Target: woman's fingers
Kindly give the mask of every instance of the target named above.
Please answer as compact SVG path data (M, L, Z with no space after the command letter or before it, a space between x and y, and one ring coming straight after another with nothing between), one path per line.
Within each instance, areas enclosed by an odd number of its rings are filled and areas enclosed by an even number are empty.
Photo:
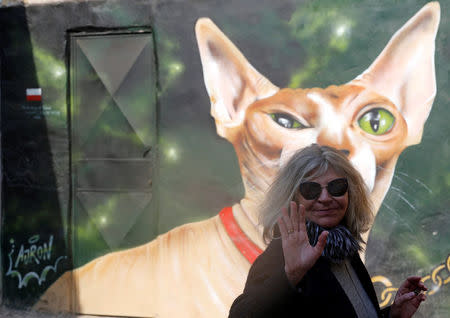
M405 281L403 284L405 287L416 286L420 283L421 277L419 276L409 276Z
M298 204L294 201L289 202L290 214L287 207L283 207L281 210L281 215L278 219L277 222L279 226L282 239L286 239L289 238L293 239L298 240L298 242L309 242L305 221L305 209L303 205ZM326 243L326 236L325 241Z
M427 289L424 284L421 280L422 278L419 276L409 276L411 277L407 277L407 278L400 287L398 290L404 294L412 291L416 291L416 293L419 291L426 291Z
M280 230L281 236L283 240L286 239L287 235L288 235L288 231L287 227L283 218L283 216L280 216L277 221L278 225ZM284 213L283 210L286 208L283 208L282 211L282 213Z
M289 214L287 207L283 207L282 210L282 219L284 222L287 232L287 234L291 234L294 230L293 225L291 220L291 216Z
M293 226L293 230L296 232L300 231L299 230L299 217L300 219L299 212L297 207L297 203L293 201L291 201L290 204L291 217L291 221Z
M419 306L422 301L426 300L426 296L422 294L418 295L417 296L414 292L410 292L397 297L397 298L394 303L395 303L395 305L400 307L406 303L406 302L411 301L411 302L416 308Z
M299 204L297 205L296 201L291 201L289 205L290 209L290 214L287 208L283 207L281 211L281 215L278 221L280 227L280 231L284 231L281 229L284 227L285 236L296 233L295 237L305 237L308 242L307 233L305 221L305 209L303 205Z
M318 241L314 248L315 249L318 256L322 255L324 249L325 249L327 238L329 232L327 231L323 231L320 235L318 239Z
M305 209L303 205L301 204L299 204L298 207L298 216L299 216L298 220L299 230L304 232L306 233L305 215Z
M416 289L418 288L422 290L427 290L427 289L422 281L421 282L422 277L418 276L411 276L407 278L406 281L411 286Z

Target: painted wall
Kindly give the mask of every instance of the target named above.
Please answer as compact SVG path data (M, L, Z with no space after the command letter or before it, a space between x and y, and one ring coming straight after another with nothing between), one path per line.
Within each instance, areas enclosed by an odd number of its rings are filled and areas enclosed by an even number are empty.
M256 171L268 171L254 164L247 171L241 170L236 154L242 154L239 142L232 138L236 149L217 133L226 135L223 120L210 115L211 96L207 94L194 27L200 17L210 17L256 69L278 87L305 88L345 84L366 70L384 48L393 34L424 6L426 1L282 1L115 1L111 0L1 7L1 115L3 176L2 212L3 300L14 306L31 306L67 270L79 267L101 256L106 274L97 284L99 290L91 289L92 283L74 292L71 279L89 282L93 278L81 270L67 273L56 287L65 292L54 305L74 311L98 314L148 316L174 314L164 306L173 295L173 286L178 286L176 296L190 313L205 312L213 316L224 315L229 304L245 281L249 263L228 239L217 215L225 207L234 205L252 194L248 183L244 186L240 175L259 177ZM375 284L381 305L387 305L405 276L418 274L426 277L429 294L417 317L445 317L449 311L448 191L450 186L448 108L449 40L448 3L441 0L441 18L435 44L435 56L437 94L424 128L421 142L404 150L399 157L390 187L380 207L368 240L365 263L372 276L381 279ZM89 206L76 197L78 167L77 124L91 116L80 117L74 99L73 36L99 33L103 36L143 30L150 35L148 71L153 77L148 85L155 112L147 116L153 129L148 140L140 133L143 126L129 116L125 122L107 115L97 131L89 130L93 140L110 140L149 161L151 174L142 173L148 182L141 187L150 199L140 206L131 205L132 200L95 199ZM242 211L250 205L244 203L234 211L241 226L258 246L262 244ZM113 285L120 286L121 279L134 289L126 290L127 296L106 294ZM95 100L92 105L121 105L116 93ZM26 88L42 88L42 101L26 101ZM119 306L88 305L92 294ZM103 75L98 75L89 85L102 87ZM185 223L209 220L192 226L176 228ZM203 285L222 286L207 292L202 289ZM142 257L152 265L139 268ZM139 169L125 177L140 177ZM51 292L41 298L52 302ZM102 73L93 65L93 75ZM165 280L154 285L158 275ZM141 143L135 143L135 136L141 136ZM169 243L175 235L179 243ZM93 61L86 54L86 65ZM211 235L211 226L219 229Z

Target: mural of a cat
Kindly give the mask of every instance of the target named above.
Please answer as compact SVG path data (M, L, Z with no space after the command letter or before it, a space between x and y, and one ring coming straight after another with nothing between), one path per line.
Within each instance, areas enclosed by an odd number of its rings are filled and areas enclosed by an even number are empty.
M405 148L420 142L424 124L431 109L436 92L434 61L434 43L439 23L439 3L429 3L394 34L384 49L366 71L344 85L305 89L278 88L252 66L238 49L209 18L199 18L195 28L203 69L204 80L211 103L211 113L215 121L218 134L234 145L246 194L241 201L208 220L182 225L142 246L105 255L75 270L66 273L46 291L34 308L57 311L69 311L87 314L172 317L226 317L232 301L242 291L251 262L265 246L258 221L258 204L279 168L295 151L312 143L328 145L344 150L367 182L373 202L378 210L390 185L398 157Z

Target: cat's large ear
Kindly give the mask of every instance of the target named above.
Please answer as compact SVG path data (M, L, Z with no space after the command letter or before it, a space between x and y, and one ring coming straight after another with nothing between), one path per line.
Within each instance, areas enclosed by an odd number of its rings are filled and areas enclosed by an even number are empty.
M252 103L258 99L268 97L276 93L279 89L263 76L248 62L244 56L210 19L206 18L202 18L197 21L195 29L203 70L205 85L211 101L211 114L215 119L218 134L227 138L225 131L227 127L237 126L242 122L246 108Z
M408 134L407 145L419 143L422 137L423 127L431 109L436 93L435 65L434 61L435 49L435 40L440 18L440 7L438 2L431 2L426 5L417 13L400 29L392 37L385 48L368 69L350 83L369 87L378 93L387 97L396 105L408 124Z

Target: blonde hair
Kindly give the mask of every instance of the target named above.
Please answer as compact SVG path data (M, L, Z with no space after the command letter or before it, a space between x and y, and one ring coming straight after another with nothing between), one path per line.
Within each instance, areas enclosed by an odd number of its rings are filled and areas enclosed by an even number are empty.
M317 144L313 144L296 152L280 170L269 188L263 201L260 206L260 222L263 226L263 238L267 244L274 238L274 228L281 213L281 208L288 205L294 198L298 190L300 183L312 180L324 174L330 167L339 175L347 178L348 182L348 194L349 202L347 210L343 220L343 223L357 240L362 242L361 234L368 230L373 218L373 206L369 195L369 191L361 175L342 152L334 148L327 146L321 146Z

